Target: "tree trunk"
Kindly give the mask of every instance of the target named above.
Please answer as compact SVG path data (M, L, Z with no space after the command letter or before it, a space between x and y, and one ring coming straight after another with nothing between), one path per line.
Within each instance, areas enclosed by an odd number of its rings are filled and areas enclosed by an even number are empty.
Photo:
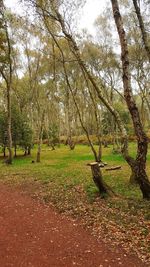
M70 150L74 150L75 146L75 142L73 141L71 136L69 136L68 139L68 144L70 148Z
M119 9L118 1L116 0L111 0L114 18L116 25L120 41L121 49L121 57L123 72L124 95L129 111L130 112L133 124L135 133L137 138L137 142L138 144L136 160L132 159L126 158L131 168L133 173L134 173L141 190L144 198L149 199L150 199L150 183L147 176L146 171L146 158L148 146L148 139L143 129L142 124L140 118L139 111L134 100L131 85L130 71L129 66L128 49L125 30L124 30L122 18Z
M12 148L12 140L11 125L11 101L10 90L10 86L8 82L7 85L7 110L8 114L7 119L7 125L8 141L8 150L9 154L8 155L7 164L12 164L13 155Z
M75 144L72 138L72 124L71 126L72 122L71 124L72 120L71 107L70 100L71 102L70 95L70 91L67 87L66 90L66 100L67 116L67 142L69 146L70 150L74 150L75 146Z
M37 163L40 163L41 159L41 142L39 142L38 145L37 155L36 160Z
M31 146L28 146L27 151L27 155L31 155Z
M89 165L91 168L93 180L95 184L99 190L101 196L104 197L107 195L108 197L108 195L112 195L113 193L113 192L104 182L102 178L102 174L98 163L96 162L90 164Z
M133 2L136 14L138 19L141 32L144 45L145 49L146 50L149 61L150 63L150 47L148 39L148 35L145 29L144 23L143 20L141 13L140 8L137 2L137 0L133 0Z
M39 163L41 162L41 150L42 140L43 132L43 128L41 128L41 129L38 142L38 146L37 153L36 162Z
M6 146L4 144L3 151L3 155L5 159L6 156Z
M137 184L138 183L137 180L134 170L132 168L130 178L130 184Z
M98 162L101 162L102 160L102 142L98 137Z
M102 156L102 133L101 124L99 116L97 107L97 103L96 103L91 91L89 87L88 82L86 78L87 77L85 77L88 89L89 89L90 98L91 98L94 110L94 112L96 123L96 134L98 142L98 147L97 158L97 162L101 162Z
M6 87L7 103L7 126L8 144L8 158L6 161L7 164L12 164L13 153L12 150L12 142L11 123L11 95L12 77L12 71L13 73L12 64L12 51L11 42L9 36L7 21L7 19L5 16L5 7L3 1L4 0L1 0L0 10L1 12L1 20L3 24L5 33L6 35L6 44L7 42L5 54L7 60L4 65L4 70L3 67L0 69L0 72L2 76L6 83Z
M36 162L39 163L40 163L41 159L41 147L43 138L43 134L44 122L45 115L45 111L44 109L41 120L41 125L39 134L38 143L37 155Z
M25 147L24 156L27 156L27 147Z
M79 118L80 123L86 135L89 145L90 146L93 153L94 157L97 163L99 161L97 153L90 138L88 131L83 122L83 121L80 110L73 91L69 81L66 68L64 60L64 56L62 51L60 47L59 46L59 44L58 47L59 47L63 58L63 65L66 81L68 88L68 89L70 92L72 96L74 103L76 107Z
M103 141L104 148L107 148L108 146L107 140L105 138Z
M17 145L15 143L14 148L14 157L17 157Z
M55 150L55 147L52 143L51 146L52 150Z

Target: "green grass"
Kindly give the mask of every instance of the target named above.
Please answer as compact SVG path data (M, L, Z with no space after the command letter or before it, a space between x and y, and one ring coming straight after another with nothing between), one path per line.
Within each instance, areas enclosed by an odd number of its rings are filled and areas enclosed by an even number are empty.
M41 159L41 163L36 163L32 164L31 161L36 159L36 146L32 152L32 157L25 157L21 156L22 151L18 152L19 156L13 160L13 166L6 166L1 160L0 165L0 169L1 179L3 176L3 174L10 174L21 173L27 176L27 177L31 177L42 182L47 181L53 182L59 190L59 186L64 186L64 188L71 186L82 185L86 191L87 195L93 199L94 193L96 196L97 190L91 178L91 172L90 167L88 167L86 163L94 161L92 153L89 146L81 145L77 145L74 151L70 151L66 146L61 145L60 148L56 148L56 150L52 151L44 144L42 148ZM137 198L141 198L141 193L138 187L132 186L129 183L130 170L123 158L121 154L113 154L111 145L107 148L103 149L103 161L107 162L109 166L116 165L121 165L123 170L110 171L109 173L102 169L104 179L113 189L115 192L120 194L126 197ZM130 149L133 155L135 154L135 144L130 144ZM150 160L150 155L148 155L148 159Z

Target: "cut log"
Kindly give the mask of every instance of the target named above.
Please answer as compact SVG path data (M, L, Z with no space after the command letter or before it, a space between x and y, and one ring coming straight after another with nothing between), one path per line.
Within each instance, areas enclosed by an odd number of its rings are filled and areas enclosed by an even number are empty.
M88 163L87 166L93 166L98 164L99 167L102 168L106 166L107 164L108 163L103 163L102 161L101 163L95 162L91 162L93 163Z
M104 169L107 171L116 170L123 168L120 166L114 166L112 167Z
M87 166L93 166L99 164L96 162L91 162L93 163L88 163Z

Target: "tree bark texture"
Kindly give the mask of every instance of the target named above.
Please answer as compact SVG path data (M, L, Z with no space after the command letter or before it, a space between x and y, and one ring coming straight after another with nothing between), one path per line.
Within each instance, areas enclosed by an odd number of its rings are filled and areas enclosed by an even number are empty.
M3 155L5 159L6 156L6 146L3 146Z
M7 127L8 145L8 158L6 161L7 164L12 164L13 155L12 148L12 141L11 122L11 96L12 78L12 71L13 73L12 64L12 49L9 35L8 30L7 20L5 16L5 7L3 1L4 0L2 0L0 6L0 11L2 18L2 22L4 25L4 29L6 37L6 45L7 47L6 52L7 50L6 55L7 61L5 62L7 66L7 70L3 70L3 68L0 69L0 72L2 76L5 81L6 85L6 89L7 105Z
M8 85L7 88L7 115L8 113L7 118L7 126L8 142L8 151L9 151L7 163L10 164L12 164L13 153L12 150L12 139L11 124L11 98L10 94L11 88L10 90L10 85Z
M123 25L123 23L119 8L118 1L116 0L111 0L114 18L118 33L120 41L121 49L121 57L123 73L123 77L124 95L132 120L136 137L137 137L137 144L138 146L137 151L136 160L131 159L127 157L127 160L132 169L132 173L135 173L135 176L141 189L144 198L150 199L150 183L148 179L148 177L146 173L146 158L148 146L148 139L143 129L143 128L140 117L138 108L137 108L133 95L131 87L131 82L129 65L128 48L126 37L126 34Z
M90 168L91 166L92 176L93 180L95 184L99 190L101 196L104 197L106 195L111 195L113 193L110 189L104 182L102 178L102 174L98 163L96 162L89 164Z
M12 148L12 138L11 121L11 92L12 76L11 56L10 43L9 38L7 35L7 38L9 45L8 44L9 48L9 65L10 63L9 70L9 78L8 76L6 84L7 88L7 126L8 142L8 151L9 151L7 163L10 164L12 164L13 155ZM6 34L8 35L8 33Z
M150 63L150 46L148 40L148 35L145 29L144 23L143 20L141 13L140 8L138 4L137 0L133 0L133 2L136 14L138 19L141 32L144 45L145 49L146 50L149 61Z
M36 162L39 163L40 163L41 159L41 148L43 136L44 125L45 111L44 109L41 120L40 124L41 123L39 135L38 142L38 146L37 153Z

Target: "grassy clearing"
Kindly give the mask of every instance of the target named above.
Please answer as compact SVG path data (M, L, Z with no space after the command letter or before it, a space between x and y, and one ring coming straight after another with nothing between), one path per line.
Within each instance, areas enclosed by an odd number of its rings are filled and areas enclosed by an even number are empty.
M74 186L75 185L82 185L87 193L88 196L93 198L97 190L95 187L91 178L91 174L90 167L87 167L87 163L93 161L94 159L89 147L84 145L80 145L76 147L74 151L69 151L68 147L62 146L53 151L52 151L45 145L43 145L41 163L39 164L31 164L31 161L35 159L36 155L36 149L35 147L32 153L32 157L26 157L20 156L14 159L14 162L12 166L5 166L1 160L0 167L0 173L7 173L11 174L20 173L27 174L37 180L44 181L50 181L54 183L58 189L60 185L66 187L66 185ZM130 171L122 156L118 154L112 154L112 147L110 146L109 148L105 148L103 152L103 161L106 161L110 166L115 165L121 165L123 170L119 170L107 172L104 169L103 172L104 180L114 189L116 193L120 194L126 197L137 198L141 198L141 193L138 187L134 187L129 185L129 181ZM132 154L134 154L134 150L135 148L133 143L132 148ZM19 151L18 154L21 155L22 151Z
M85 145L77 145L74 151L70 151L67 146L61 146L52 152L46 145L43 145L42 152L41 163L31 163L36 157L36 146L32 153L32 157L21 157L22 151L17 152L19 156L15 159L12 166L6 166L1 159L0 164L0 176L2 181L7 183L16 184L22 187L34 196L42 198L46 202L51 202L58 208L60 212L64 212L70 215L81 219L86 226L91 228L95 235L103 237L103 240L111 240L111 244L122 244L127 251L135 250L144 261L148 261L150 257L150 235L149 231L150 225L150 203L142 200L141 192L137 186L133 186L129 184L129 180L130 172L129 168L121 155L116 154L112 154L112 147L105 148L103 152L103 161L107 162L109 166L116 165L121 165L123 169L114 171L107 172L103 169L104 180L108 183L119 196L118 198L104 200L99 198L98 191L91 178L91 170L86 164L94 160L89 147ZM133 156L135 155L135 144L131 144L130 149ZM150 175L150 151L148 157L148 171Z

